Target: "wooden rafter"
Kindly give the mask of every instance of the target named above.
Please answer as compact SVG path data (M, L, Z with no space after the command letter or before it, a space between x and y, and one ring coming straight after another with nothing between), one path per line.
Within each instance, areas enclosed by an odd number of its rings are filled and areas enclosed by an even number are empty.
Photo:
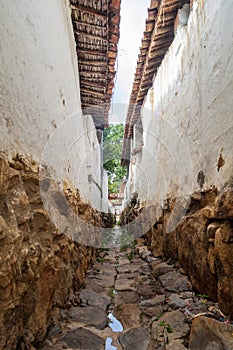
M119 35L120 9L120 4L121 0L70 0L71 4L72 21L75 35L80 79L80 87L82 108L92 114L96 127L103 128L108 122L108 110L109 110L115 74L115 65ZM103 105L103 110L100 111L100 105Z

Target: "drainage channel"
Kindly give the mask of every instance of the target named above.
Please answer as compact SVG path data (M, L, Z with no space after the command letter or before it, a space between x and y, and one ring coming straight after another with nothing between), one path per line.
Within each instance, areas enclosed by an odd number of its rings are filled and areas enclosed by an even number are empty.
M109 321L108 325L112 332L116 333L120 333L124 331L123 326L119 320L114 316L113 311L114 307L114 303L109 307L108 319ZM113 338L109 337L107 337L105 343L105 350L119 350L119 346L118 348L116 343L116 346L112 344L113 342ZM117 294L117 292L115 289L115 283L117 276L118 270L117 272L118 262L118 254L116 257L116 266L115 264L116 274L114 280L113 294ZM119 232L119 231L117 228L115 235L115 239L120 237ZM114 299L112 295L112 300L114 301ZM118 342L118 340L115 341Z
M111 311L108 315L108 319L110 320L109 325L109 326L113 332L121 332L123 331L123 327L120 321L116 319L116 318Z
M114 316L112 312L109 312L108 316L109 322L108 327L113 331L111 332L119 333L123 331L123 327L120 321ZM106 337L105 350L118 350L118 347L112 345L113 339L109 337L107 339Z
M112 345L112 340L113 342L112 338L108 337L107 339L106 337L105 350L118 350L118 348Z
M111 311L108 315L109 323L109 327L112 331L113 332L118 333L123 331L123 327L120 321L114 316L112 312ZM112 345L113 339L109 337L107 339L106 337L105 350L118 350L118 347Z

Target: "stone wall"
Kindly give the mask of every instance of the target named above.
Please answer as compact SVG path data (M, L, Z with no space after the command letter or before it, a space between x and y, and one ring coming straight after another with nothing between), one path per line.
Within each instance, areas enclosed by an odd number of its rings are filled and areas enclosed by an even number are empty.
M220 307L225 314L233 317L233 268L232 264L233 248L233 192L232 185L219 193L216 188L200 192L193 193L189 206L185 215L173 231L167 230L167 225L169 221L175 214L174 210L176 206L177 198L167 200L159 215L157 206L149 206L147 212L147 217L153 224L152 228L146 233L145 238L148 246L155 256L178 261L190 278L193 286L199 293L207 295L211 299L219 302ZM129 205L124 211L121 218L123 225L134 220L141 215L143 205L136 202L132 206L132 199Z
M9 162L5 154L1 153L0 160L0 348L9 350L18 349L28 349L29 344L35 344L43 339L46 334L48 327L56 317L62 317L61 308L66 308L75 302L75 292L82 287L86 269L95 256L96 250L73 241L57 229L50 219L44 208L40 192L39 171L39 165L34 161L17 156ZM96 226L109 225L108 219L105 215L103 224L102 214L95 211L87 203L83 202L78 191L74 191L65 184L64 189L64 194L74 211L82 216L83 220ZM57 192L51 192L55 199L57 199ZM61 213L64 207L60 202ZM54 186L51 181L49 187Z

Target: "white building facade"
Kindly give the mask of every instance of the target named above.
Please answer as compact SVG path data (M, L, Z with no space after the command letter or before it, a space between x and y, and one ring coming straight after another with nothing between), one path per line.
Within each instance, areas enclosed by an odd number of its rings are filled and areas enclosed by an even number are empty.
M1 144L0 150L6 153L10 160L18 154L23 157L28 157L42 164L47 164L54 172L59 179L66 181L74 188L78 188L83 199L87 201L95 208L101 211L108 211L107 188L106 174L102 171L102 154L101 143L97 140L95 125L90 115L83 115L81 107L80 94L79 74L77 61L76 46L72 25L69 1L46 0L36 1L1 1L1 123L0 134Z

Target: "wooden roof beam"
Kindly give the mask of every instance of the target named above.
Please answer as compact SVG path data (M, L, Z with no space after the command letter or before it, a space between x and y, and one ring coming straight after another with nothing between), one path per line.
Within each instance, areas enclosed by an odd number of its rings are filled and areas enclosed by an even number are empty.
M107 11L104 11L104 12L93 9L87 7L81 6L77 4L71 3L70 7L72 11L73 10L78 10L78 11L87 13L97 15L101 17L102 17L106 18L107 16Z
M77 53L78 55L79 53L84 54L97 55L106 57L106 52L105 50L101 50L101 51L97 49L96 50L92 50L85 48L78 48ZM77 46L76 47L77 49Z
M104 92L99 92L95 90L86 89L82 89L82 94L84 95L88 95L92 96L90 95L100 96L101 98L106 95L105 94Z
M87 66L91 65L96 66L105 66L105 68L108 64L107 61L103 60L95 60L97 61L87 60L79 59L79 64L83 65L87 65Z
M104 42L105 42L106 46L108 44L108 40L105 38L107 38L106 34L105 36L101 36L93 34L89 34L84 32L78 32L76 29L74 32L78 37L79 40L81 37L85 37L85 39L96 40L100 40Z

